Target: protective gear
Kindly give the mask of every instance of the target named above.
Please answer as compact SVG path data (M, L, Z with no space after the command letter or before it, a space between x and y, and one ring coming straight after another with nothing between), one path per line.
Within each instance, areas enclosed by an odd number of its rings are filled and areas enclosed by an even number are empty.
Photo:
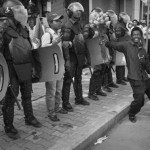
M126 24L130 22L130 17L127 13L123 12L122 11L119 15L119 22L124 22L122 23Z
M25 7L20 5L19 6L15 6L11 8L14 14L14 16L15 20L16 20L22 24L24 26L27 24L28 16L27 8L26 10Z
M80 21L81 15L82 12L83 14L84 10L84 9L82 5L78 2L73 2L75 3L72 3L68 6L67 11L68 16L70 19L72 16L75 21Z
M25 8L20 1L16 0L14 1L10 0L6 2L6 4L5 2L3 6L4 14L6 17L12 18L12 17L17 21L24 26L26 25L28 17L28 13L26 8L25 10Z
M6 34L10 36L11 38L9 45L9 51L12 62L13 61L16 72L20 81L30 80L31 82L31 77L32 77L31 73L32 65L32 61L31 48L31 44L28 39L29 37L29 36L26 30L23 30L21 27L21 31L22 35L21 35L16 31L13 28L9 27L6 32ZM9 56L6 56L6 60L7 58Z
M113 10L109 10L105 13L109 16L112 26L115 27L118 21L118 17L114 11Z
M79 11L84 12L84 9L82 5L78 2L74 2L70 4L67 9L73 12L73 13Z

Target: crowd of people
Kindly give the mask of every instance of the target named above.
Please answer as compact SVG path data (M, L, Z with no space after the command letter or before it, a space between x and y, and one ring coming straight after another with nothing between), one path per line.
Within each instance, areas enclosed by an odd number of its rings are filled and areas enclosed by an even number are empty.
M48 116L51 121L57 121L61 120L57 117L57 113L68 114L66 113L74 111L72 106L69 101L71 84L73 85L75 96L75 105L90 105L90 102L84 99L82 91L82 72L84 68L91 66L91 62L89 50L86 46L85 41L88 39L99 38L99 43L101 50L102 63L97 64L93 68L89 84L89 91L88 96L89 100L99 101L98 95L103 96L107 96L107 92L112 92L113 88L119 88L119 85L126 85L126 82L130 82L133 92L134 99L129 110L129 117L130 121L135 122L136 120L135 114L136 115L144 104L144 96L145 92L150 98L150 93L148 83L148 78L147 73L150 73L150 64L148 55L143 47L144 43L143 32L144 34L145 23L139 24L137 20L130 21L130 17L126 13L122 12L117 16L114 11L110 10L104 12L101 8L97 7L92 10L89 17L89 23L83 26L81 24L82 13L84 13L84 8L80 3L76 2L70 4L67 9L68 20L63 24L64 16L53 13L48 13L46 17L48 25L46 28L43 23L43 18L40 18L43 34L39 40L35 36L36 26L37 24L33 18L28 19L28 18L27 11L23 5L19 0L6 0L2 7L4 17L7 17L7 27L0 26L0 51L4 56L8 65L10 80L10 85L8 88L4 100L2 109L3 115L5 133L11 138L18 139L20 136L17 130L13 125L15 96L11 91L13 90L17 98L20 88L23 110L24 108L25 123L38 128L43 126L34 116L31 102L32 82L32 68L35 67L34 58L31 54L30 51L34 48L51 46L57 44L59 47L63 55L65 69L64 74L59 80L45 82L46 94L46 103ZM116 72L116 84L113 80L112 71ZM128 75L126 78L125 74L126 66L128 67ZM59 106L62 100L62 107ZM28 21L28 26L24 24ZM40 78L40 74L36 77ZM114 71L114 66L116 67ZM9 88L11 86L12 90Z

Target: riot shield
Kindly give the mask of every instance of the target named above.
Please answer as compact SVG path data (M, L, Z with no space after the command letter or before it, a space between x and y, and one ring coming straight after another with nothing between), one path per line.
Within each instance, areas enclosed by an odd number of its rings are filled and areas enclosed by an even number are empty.
M37 49L33 50L33 53L37 51L38 51L40 61L41 65L41 76L39 82L44 82L58 80L62 78L64 73L64 62L63 55L59 46L57 45L51 45L53 46L44 47Z
M7 63L6 63L5 59L1 53L0 54L0 99L1 101L4 97L7 90L7 89L9 82L9 75Z
M107 48L105 47L104 47L106 51L107 56L108 54L107 59L104 60L102 56L102 48L100 44L99 37L97 37L95 38L86 40L86 44L90 54L91 64L92 68L93 67L96 65L102 64L108 62L109 60L109 52Z

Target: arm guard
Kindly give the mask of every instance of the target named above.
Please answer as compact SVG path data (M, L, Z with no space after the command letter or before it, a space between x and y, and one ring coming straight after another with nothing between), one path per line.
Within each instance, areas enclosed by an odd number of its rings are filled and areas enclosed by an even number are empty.
M66 25L67 26L63 26L62 29L62 35L63 33L62 42L62 46L63 54L65 62L71 61L70 60L70 56L69 52L70 44L70 40L72 43L73 38L72 40L71 33L71 28Z

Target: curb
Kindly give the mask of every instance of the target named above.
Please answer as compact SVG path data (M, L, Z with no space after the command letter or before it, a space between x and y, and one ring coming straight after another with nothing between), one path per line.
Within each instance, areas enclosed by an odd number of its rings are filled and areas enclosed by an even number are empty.
M130 101L126 102L122 102L122 104L118 107L117 105L115 109L113 107L112 110L106 112L99 117L94 120L92 120L87 124L77 131L75 131L72 135L64 136L62 140L58 141L54 146L48 149L49 150L87 150L90 145L100 137L107 133L108 129L109 130L119 121L126 115L129 109L130 103Z
M88 148L88 146L90 146L91 145L93 141L95 141L99 138L103 136L113 127L114 127L117 122L118 122L127 115L129 108L130 104L126 105L123 109L122 107L122 110L113 116L109 118L111 119L107 120L104 125L100 126L98 130L92 134L80 144L76 146L73 150L84 150Z

